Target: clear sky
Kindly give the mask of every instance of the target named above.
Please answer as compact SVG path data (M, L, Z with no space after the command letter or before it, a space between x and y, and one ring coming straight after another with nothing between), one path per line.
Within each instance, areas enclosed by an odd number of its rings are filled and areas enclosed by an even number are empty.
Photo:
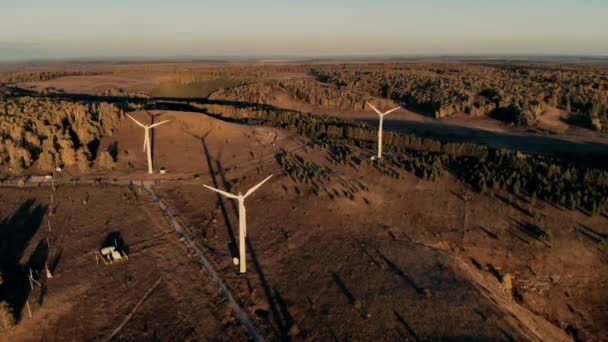
M105 57L274 56L391 55L529 54L608 55L608 0L347 0L166 0L0 0L0 60L51 58Z

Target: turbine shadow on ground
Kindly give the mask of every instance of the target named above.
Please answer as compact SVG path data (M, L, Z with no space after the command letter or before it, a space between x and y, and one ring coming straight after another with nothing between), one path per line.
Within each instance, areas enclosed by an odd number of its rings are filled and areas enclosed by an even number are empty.
M269 305L270 309L281 339L283 341L289 341L289 330L293 323L293 319L290 315L285 301L278 290L272 288L268 282L268 281L257 256L256 250L253 243L248 236L246 239L247 248L256 272L257 273L265 296Z
M260 283L265 296L281 340L285 341L289 340L289 330L293 323L293 319L288 311L287 305L280 293L269 284L261 264L258 259L255 247L250 238L246 237L246 245L248 252L256 273L258 274ZM232 192L232 186L225 175L225 171L218 157L216 161L217 172L223 184L223 188L228 192ZM230 200L235 217L238 217L238 209L234 200ZM225 208L222 201L222 209L225 213ZM215 188L218 188L215 179L214 181ZM235 247L236 251L236 242L231 242Z
M228 246L232 258L237 258L238 256L237 244L232 225L230 221L229 215L226 209L222 195L216 192L217 198L217 202L219 205L221 211L225 222L228 235L230 241ZM208 166L211 177L212 182L214 188L219 188L217 173L214 168L211 156L205 140L207 136L212 132L209 131L200 137L196 137L200 139Z

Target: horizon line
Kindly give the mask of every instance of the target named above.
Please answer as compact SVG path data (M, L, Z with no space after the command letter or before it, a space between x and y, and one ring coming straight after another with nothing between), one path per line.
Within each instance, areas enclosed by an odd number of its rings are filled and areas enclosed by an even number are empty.
M37 63L95 63L112 62L116 63L125 62L235 62L241 61L268 62L289 62L335 60L402 60L431 59L435 58L463 60L470 59L534 59L576 59L604 61L608 62L608 54L546 53L455 53L451 54L435 53L391 53L385 54L363 53L323 54L308 55L286 54L249 54L245 55L235 54L202 55L150 56L111 55L107 56L52 57L0 59L0 64Z

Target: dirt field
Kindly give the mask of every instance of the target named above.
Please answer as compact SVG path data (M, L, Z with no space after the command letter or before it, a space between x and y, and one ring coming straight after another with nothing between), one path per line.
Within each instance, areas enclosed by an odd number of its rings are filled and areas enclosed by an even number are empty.
M302 153L303 159L331 168L335 174L332 181L320 187L339 194L360 181L370 190L355 193L353 200L344 194L331 199L322 190L320 196L314 196L311 185L296 184L276 167L254 177L249 173L244 181L237 174L217 172L215 184L222 188L245 189L270 172L278 173L275 178L247 200L249 274L237 277L230 257L237 221L234 204L196 185L161 186L161 192L184 217L227 281L266 336L278 339L293 336L308 340L343 338L358 340L389 340L462 338L500 340L522 339L569 340L568 334L582 338L606 338L608 319L604 313L608 307L602 286L608 270L606 250L591 238L591 233L608 234L606 217L589 218L581 213L562 211L543 203L534 208L535 215L526 214L531 206L521 199L504 197L472 196L465 213L463 200L459 197L466 189L446 175L437 183L422 181L408 174L402 181L380 176L378 171L369 166L358 169L330 164L320 152ZM531 226L552 232L550 241L537 239ZM504 276L512 277L513 289L504 289Z
M172 111L141 111L128 113L143 123L171 121L153 130L152 145L155 175L148 176L143 142L144 130L126 117L113 135L103 137L97 152L110 152L115 163L108 167L97 160L85 174L70 167L55 176L58 182L76 179L163 180L153 190L169 207L218 272L261 336L270 341L284 340L309 341L343 340L366 341L441 340L537 341L608 340L608 297L604 288L608 281L608 217L561 209L545 202L533 203L526 197L499 192L492 196L476 194L446 171L436 182L424 181L401 169L397 178L387 176L382 164L368 162L370 151L355 150L364 161L361 165L338 164L324 147L312 145L308 139L277 129L224 122L201 113ZM0 188L0 263L4 282L0 298L8 298L18 311L19 324L0 338L7 341L54 340L101 340L109 338L142 299L142 303L114 340L247 340L247 334L210 278L191 257L152 199L136 187L60 184L54 195L51 210L50 187ZM472 118L460 113L440 121L402 109L385 120L386 129L539 153L606 151L606 139L600 134L568 124L566 113L549 108L533 128L509 127L491 118ZM35 84L39 87L55 86L74 93L96 92L105 87L151 86L138 71L127 75L66 77ZM239 275L232 259L237 256L238 218L236 203L204 188L203 183L238 194L272 173L272 179L246 200L248 273ZM284 92L275 92L268 103L277 107L362 120L375 125L378 116L372 111L341 111L322 109L293 99ZM93 252L115 240L123 240L130 260L112 265L97 264ZM295 152L296 174L288 174L280 161L285 152ZM31 267L40 284L31 290L26 276ZM311 169L324 175L319 179L296 180ZM306 75L288 72L268 77L298 78ZM45 278L44 264L48 263L54 278Z
M183 176L191 178L195 174L208 175L211 161L221 163L224 168L247 167L254 164L272 161L280 148L293 149L302 145L306 140L283 131L267 127L256 127L227 123L200 113L162 111L130 112L137 121L147 123L171 120L166 124L156 127L152 133L153 159L156 172L163 166L168 172L167 177ZM103 138L100 145L100 151L111 151L116 154L117 164L114 170L103 170L96 164L92 171L100 174L145 176L147 168L146 155L143 151L144 129L136 125L133 121L126 119L116 134Z
M3 253L4 281L13 285L5 291L13 291L13 300L19 309L20 321L16 328L1 336L0 341L102 340L112 333L158 279L160 283L138 309L120 332L115 336L115 340L245 340L245 332L234 318L208 277L187 257L187 251L150 199L134 188L110 186L91 187L65 185L58 188L54 197L54 214L50 216L50 187L18 189L14 188L0 188L0 235L4 246L12 246ZM111 265L96 264L94 253L111 233L126 244L129 257L128 261ZM30 292L26 276L18 271L6 273L8 268L15 270L31 268L41 284ZM46 259L54 277L47 280L43 273L37 274ZM33 317L29 317L24 298L28 298ZM51 221L52 230L48 231L47 218ZM45 244L49 238L50 250Z
M218 89L227 88L239 85L239 82L234 80L226 79L213 79L211 80L194 82L186 84L166 83L160 83L146 91L150 96L157 97L195 98L205 98Z
M93 76L69 76L56 78L48 81L36 82L24 82L19 84L20 87L27 89L43 90L49 88L53 88L61 90L66 93L83 94L96 94L111 89L136 90L152 86L154 81L153 77L139 76L141 77L106 75L97 75Z

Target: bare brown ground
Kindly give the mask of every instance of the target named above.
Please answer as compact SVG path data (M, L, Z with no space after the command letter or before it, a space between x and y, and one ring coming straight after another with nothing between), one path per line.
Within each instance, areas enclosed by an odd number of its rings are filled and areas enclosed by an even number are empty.
M328 163L324 151L300 152L303 159L330 167L335 173L331 182L319 185L321 195L314 196L311 185L296 184L275 166L267 165L256 173L253 168L224 174L216 170L215 179L203 179L184 186L164 185L159 191L183 217L257 325L261 333L273 340L290 336L305 340L349 339L354 340L390 340L464 338L498 340L569 340L567 332L580 338L602 340L608 336L607 298L602 286L607 280L608 269L606 251L589 236L587 229L608 233L606 217L591 218L579 212L563 211L545 203L532 207L524 200L501 195L494 198L473 194L465 218L464 203L459 196L467 189L447 175L435 183L422 181L408 174L401 181L386 177L370 166L356 168ZM231 257L231 234L236 234L237 218L233 203L202 189L201 182L236 191L245 189L270 173L279 174L247 200L248 238L248 275L237 275ZM357 192L351 200L342 192L359 182L365 184L370 190ZM531 226L549 231L550 240L535 239ZM501 280L507 273L513 276L514 290L503 289ZM325 190L339 195L331 200Z
M598 341L608 338L608 301L603 288L608 272L605 246L598 244L597 234L608 234L606 217L561 210L543 202L532 207L524 198L472 195L466 207L460 196L467 188L446 174L437 183L422 181L405 172L402 179L389 178L370 165L358 167L332 164L325 149L296 150L305 160L331 168L331 180L317 185L320 195L314 195L312 184L295 183L284 174L274 158L277 151L298 147L307 140L272 129L229 124L197 113L152 112L156 120L172 119L172 123L158 127L154 138L156 166L166 166L171 175L201 173L201 178L158 186L157 193L168 201L229 286L262 335L271 340L292 338L298 340L404 340L408 339L569 340L568 334ZM190 264L157 211L146 209L147 198L124 188L77 188L61 186L55 225L64 251L42 305L34 307L35 320L24 319L9 337L61 339L104 338L160 276L164 280L121 334L123 340L159 337L163 339L241 339L243 333L205 278ZM201 187L203 183L236 192L247 188L273 172L275 177L247 200L248 238L248 274L238 275L232 261L238 216L232 203ZM143 130L126 119L117 134L102 141L102 149L118 141L118 169L99 175L137 178L144 173ZM132 248L130 261L109 267L95 265L91 251L98 247L106 233L119 229ZM29 197L47 204L48 189L2 190L0 216L8 217ZM44 234L43 226L29 245L22 264ZM507 291L500 280L507 274L513 275L514 290ZM549 239L535 237L536 227L548 233ZM132 113L145 121L147 112ZM81 203L87 191L90 199L87 205ZM204 146L199 135L206 136Z
M17 327L0 336L1 341L74 341L106 339L154 283L161 277L161 283L143 303L115 339L123 341L138 340L246 340L245 332L233 318L231 312L207 277L187 258L187 252L148 197L131 188L110 186L100 187L60 186L55 194L56 212L51 216L52 232L48 231L46 220L48 212L50 188L0 188L0 195L0 232L5 243L13 245L23 243L25 248L19 261L22 266L31 263L36 253L40 257L40 246L44 246L46 237L50 238L49 264L53 271L53 279L47 279L42 275L39 279L43 287L37 287L28 295L33 317L29 319L26 306L19 308L21 319ZM108 266L96 263L93 251L98 250L110 232L119 232L129 248L129 261ZM6 234L13 229L15 234Z
M498 120L485 116L477 117L473 117L468 115L464 113L456 113L456 114L449 116L445 118L441 119L441 123L451 125L463 127L469 127L477 129L480 129L491 132L505 132L509 130L506 125Z
M201 179L178 185L163 185L160 192L180 214L262 334L272 340L290 337L305 340L349 339L354 340L390 340L463 338L498 340L567 340L570 336L596 341L608 339L608 300L603 286L608 280L606 247L596 237L608 234L607 218L562 210L544 202L533 206L524 199L501 194L493 198L474 194L466 206L460 196L467 188L447 175L434 183L420 180L408 174L398 180L384 176L370 165L357 168L328 163L326 151L297 152L306 159L334 170L333 180L319 185L321 196L314 195L310 185L296 184L277 166L273 156L282 148L296 148L307 140L271 129L228 124L196 113L154 112L155 120L173 119L171 123L156 128L154 138L155 168L166 167L172 175L202 174ZM69 201L59 205L56 224L69 232L61 243L65 251L41 307L35 307L35 320L23 319L8 340L68 335L67 339L102 338L115 327L157 278L183 269L179 276L163 282L125 329L124 339L153 338L155 333L162 338L197 339L243 337L224 307L212 294L186 260L180 265L179 245L154 243L138 252L137 245L166 232L163 228L150 229L158 220L142 216L141 206L125 204L120 190L87 187L87 191L102 199L93 210L78 207L83 193L65 194ZM273 172L277 176L247 200L249 271L246 276L237 275L231 257L231 233L236 234L236 213L230 200L218 206L218 196L202 188L202 182L222 188L244 189ZM114 171L92 170L101 175L138 177L146 171L143 149L143 130L126 119L118 133L101 141L102 152L117 142L118 166ZM123 227L126 241L134 241L134 255L127 263L110 267L92 265L91 249L98 248L101 235ZM2 190L1 216L10 216L30 195L45 204L46 192L29 194L27 190ZM362 182L369 190L356 193L351 200L344 192ZM514 290L506 292L500 280L507 274L513 275ZM394 118L409 115L419 123L428 123L431 119L413 114L395 113ZM547 233L547 240L535 235L537 227ZM133 113L138 119L146 120L146 112ZM210 325L200 326L201 318L209 317ZM355 114L375 118L373 112ZM27 256L36 245L29 243ZM157 317L159 306L166 313ZM123 291L114 291L118 283ZM445 125L446 131L456 126Z
M562 121L562 120L566 118L567 114L559 109L551 107L547 107L547 108L540 116L537 121L536 126L541 129L547 131L557 134L564 134L569 130L569 125Z
M170 175L181 175L191 177L195 174L209 174L209 162L208 157L220 162L224 168L244 167L260 161L273 160L280 147L288 149L296 148L307 140L301 138L277 129L265 127L256 127L227 123L200 113L161 111L128 113L142 123L160 122L167 119L171 122L156 127L153 132L153 158L156 174L161 167L165 167ZM110 175L145 174L147 169L146 155L143 151L144 129L125 117L120 128L114 135L102 138L99 151L117 150L117 165ZM94 172L107 172L94 165Z

